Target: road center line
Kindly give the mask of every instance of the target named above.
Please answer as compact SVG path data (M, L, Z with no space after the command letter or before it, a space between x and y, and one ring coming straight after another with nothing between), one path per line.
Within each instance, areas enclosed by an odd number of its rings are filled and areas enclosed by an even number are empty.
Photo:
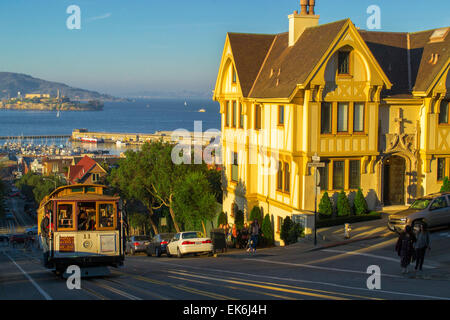
M4 255L8 257L14 264L26 277L41 294L42 295L43 295L46 300L53 300L29 275L9 256L5 251L4 254Z

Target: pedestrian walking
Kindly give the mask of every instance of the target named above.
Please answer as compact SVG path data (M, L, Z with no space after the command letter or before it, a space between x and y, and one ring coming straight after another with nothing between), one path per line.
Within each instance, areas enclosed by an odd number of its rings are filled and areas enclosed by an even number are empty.
M429 233L425 224L419 224L419 231L417 235L417 240L414 245L414 247L416 251L416 264L415 269L416 273L419 272L421 273L422 271L424 261L426 252L427 249L431 251L430 242L430 237Z
M408 269L414 254L414 243L416 242L416 238L410 226L407 226L404 232L401 233L397 242L395 250L396 250L398 254L401 259L402 274L406 274L409 272Z
M250 252L255 253L256 253L256 248L258 243L258 239L260 231L260 227L257 219L255 219L251 225L250 227L251 239L251 243Z
M239 244L241 249L246 248L248 243L249 243L249 232L247 223L245 223L239 234L240 243Z

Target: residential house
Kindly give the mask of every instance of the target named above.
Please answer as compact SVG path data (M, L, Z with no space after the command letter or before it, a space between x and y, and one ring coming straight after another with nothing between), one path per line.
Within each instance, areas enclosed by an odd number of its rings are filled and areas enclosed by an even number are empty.
M283 219L288 216L304 216L307 232L311 232L315 202L315 187L314 170L310 165L317 154L326 167L319 169L320 198L325 191L335 198L338 192L345 190L351 200L357 190L361 187L371 210L388 205L406 205L423 195L439 191L443 178L450 175L450 119L449 110L450 88L450 27L413 33L369 31L359 29L348 19L320 25L319 16L314 13L314 1L301 0L302 11L289 15L289 31L281 34L253 34L231 33L227 34L213 99L220 103L224 175L224 210L232 218L237 209L243 210L247 217L253 206L259 206L273 217L276 241L281 244L279 234Z

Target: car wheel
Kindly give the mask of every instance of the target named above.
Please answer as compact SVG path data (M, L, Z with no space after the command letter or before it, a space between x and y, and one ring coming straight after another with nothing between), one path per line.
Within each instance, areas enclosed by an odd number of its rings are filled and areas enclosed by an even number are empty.
M157 257L161 257L161 252L160 248L156 248L155 251L156 258Z
M180 251L178 247L177 250L177 256L178 258L182 258L183 256Z
M417 233L419 232L419 229L422 224L423 226L423 222L420 220L419 221L415 221L412 226L413 231Z

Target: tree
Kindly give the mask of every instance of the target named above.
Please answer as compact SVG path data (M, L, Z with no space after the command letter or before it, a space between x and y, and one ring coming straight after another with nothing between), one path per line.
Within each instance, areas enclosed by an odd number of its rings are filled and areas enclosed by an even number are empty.
M359 188L357 193L356 194L354 201L355 214L358 215L366 214L368 211L368 206L363 194L361 188Z
M294 224L290 217L286 217L283 221L282 228L281 226L280 238L284 241L286 245L288 245L290 244L289 239L290 241L289 232Z
M266 244L267 245L273 245L274 241L274 232L272 226L272 225L269 214L266 214L266 215L262 223L261 231L263 233Z
M260 225L262 223L263 219L263 215L261 210L260 207L256 206L255 205L251 211L250 216L250 221L255 221L257 219Z
M338 216L349 216L351 213L351 209L349 201L347 196L344 190L343 190L339 193L337 203L337 210Z
M58 176L48 176L44 177L35 173L29 172L21 177L16 183L16 187L29 199L34 199L35 202L39 204L45 197L55 190L55 186L57 188L62 186L66 184L64 180Z
M156 198L148 190L151 186L146 178L146 177L152 169L151 163L147 163L142 158L142 153L133 151L127 151L125 159L120 160L118 168L113 169L110 176L108 177L108 181L114 192L119 193L121 197L128 200L133 199L140 201L144 204L148 211L150 217L152 217L158 206ZM149 221L155 234L159 234L157 226L150 218Z
M207 180L209 181L211 187L211 191L212 191L215 197L217 202L221 204L223 203L223 199L222 180L222 175L221 171L220 171L213 169L208 170L208 168L205 172Z
M182 183L177 184L174 189L175 196L173 202L173 208L176 213L178 221L184 224L189 229L198 230L201 224L203 228L204 233L206 236L206 230L204 222L213 219L216 214L216 205L217 203L214 195L211 191L210 185L204 174L201 172L189 172L186 175Z
M235 223L237 230L239 230L243 229L244 225L244 212L241 210L237 210L235 216Z
M319 213L325 216L330 217L332 216L333 212L333 206L331 201L327 192L326 191L323 195L319 204Z
M443 192L450 192L450 181L448 177L445 177L443 183L443 184L440 191Z
M225 212L221 212L218 217L217 226L223 225L228 223L227 218L227 216Z

